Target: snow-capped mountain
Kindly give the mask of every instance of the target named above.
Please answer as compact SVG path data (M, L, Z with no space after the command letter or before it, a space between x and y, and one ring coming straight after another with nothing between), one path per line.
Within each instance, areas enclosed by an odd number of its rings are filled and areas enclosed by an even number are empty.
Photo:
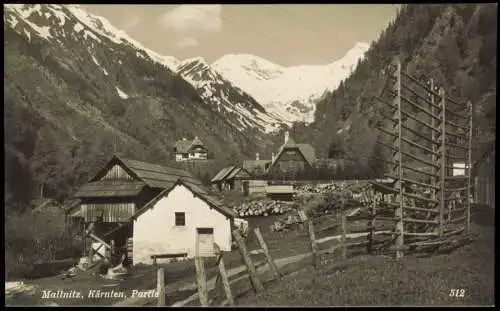
M263 132L271 132L278 128L281 124L279 120L266 113L265 109L250 96L232 84L210 68L202 59L192 59L181 62L174 57L161 55L147 48L131 37L124 31L116 28L105 18L88 13L78 5L34 5L10 4L5 7L4 21L11 27L18 30L30 40L34 35L57 45L66 44L68 40L80 40L88 46L89 56L95 66L110 79L114 79L109 74L106 65L111 59L102 60L96 53L90 51L103 44L103 40L112 45L124 45L135 50L136 57L155 62L161 65L178 74L193 86L210 109L219 114L240 131L257 129ZM123 86L116 86L115 91L118 96L123 99L128 99L130 96ZM121 62L116 53L116 61ZM20 29L19 23L24 25Z
M115 27L105 18L88 13L78 5L6 4L4 8L4 44L5 56L4 87L5 93L4 104L11 112L11 123L27 114L25 124L36 123L40 130L36 137L51 137L50 142L70 145L75 141L88 143L97 142L105 144L115 139L125 144L129 153L141 154L143 159L156 162L155 157L164 160L172 156L172 149L177 138L198 136L216 154L228 154L233 158L251 155L270 143L264 131L267 120L263 108L254 101L238 99L233 107L227 102L221 103L221 108L208 102L202 95L202 87L195 87L171 68L177 68L180 62L171 56L163 56L147 48L123 31ZM231 114L224 112L232 108L238 113ZM217 93L230 97L231 91ZM227 88L234 88L228 82Z
M267 113L266 110L249 95L236 86L232 84L220 74L211 68L204 58L198 57L192 59L188 59L181 62L172 62L178 65L173 67L183 78L196 88L207 104L211 104L218 112L225 116L229 116L231 121L239 123L234 125L238 127L242 126L252 128L256 128L268 133L276 131L281 125L280 118L275 117Z
M283 67L257 56L245 54L231 54L223 56L210 65L223 76L230 81L252 96L270 112L280 116L284 121L304 121L308 123L314 121L315 102L328 90L334 90L340 82L350 75L369 48L369 43L358 43L340 59L328 65L307 65L291 67Z

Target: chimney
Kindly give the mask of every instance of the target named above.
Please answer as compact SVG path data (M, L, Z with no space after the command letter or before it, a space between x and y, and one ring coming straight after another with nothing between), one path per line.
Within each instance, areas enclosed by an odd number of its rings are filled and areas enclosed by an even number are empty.
M271 159L273 162L275 158L275 154L273 151Z
M259 160L259 153L256 153L256 160Z
M289 133L287 130L284 135L284 143L286 143L288 141L289 137Z

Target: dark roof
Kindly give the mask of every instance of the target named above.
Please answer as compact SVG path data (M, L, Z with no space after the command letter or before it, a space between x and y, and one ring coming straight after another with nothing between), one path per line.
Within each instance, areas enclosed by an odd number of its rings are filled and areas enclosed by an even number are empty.
M216 182L224 180L225 177L235 169L238 167L234 166L230 166L220 170L212 179L211 182Z
M162 198L167 195L178 185L183 185L208 204L213 208L216 209L224 215L232 218L237 215L232 210L227 207L219 200L208 192L205 187L201 187L196 185L186 183L180 180L169 188L162 191L154 198L150 201L142 208L133 215L130 220L135 219L142 214L147 210L151 208Z
M118 197L134 196L138 194L146 185L143 181L113 180L101 180L99 181L90 182L82 186L79 190L74 196L75 198L92 197Z
M240 167L237 167L237 168L231 171L225 178L226 179L230 179L234 178L241 173L246 174L248 178L250 175L251 174L244 169Z
M298 144L298 147L301 152L308 163L312 165L312 164L315 160L316 156L314 147L312 145L308 144Z
M180 179L188 184L203 186L202 182L189 172L181 169L163 166L125 158L120 158L115 155L90 181L90 182L81 187L74 198L91 197L130 196L135 196L146 186L153 188L165 189L171 187ZM123 169L135 179L134 181L126 180L99 180L116 164L121 165Z
M200 146L204 148L206 147L204 146L203 142L197 137L196 136L194 140L178 140L175 144L176 152L179 153L188 153L192 147L196 146Z
M279 151L271 165L272 166L274 165L279 158L283 151L293 149L298 149L301 154L302 154L304 158L308 163L308 164L312 166L315 160L315 149L309 144L296 144L294 140L290 138L284 143L286 144L282 145Z
M122 158L121 160L139 179L143 181L149 186L155 188L168 188L175 184L179 178L180 179L189 184L193 184L203 186L202 182L191 173L185 170L148 163L135 160Z
M266 170L266 165L270 163L272 161L268 160L244 160L243 163L243 169L247 170L245 171L251 172L255 170L260 168L263 172Z

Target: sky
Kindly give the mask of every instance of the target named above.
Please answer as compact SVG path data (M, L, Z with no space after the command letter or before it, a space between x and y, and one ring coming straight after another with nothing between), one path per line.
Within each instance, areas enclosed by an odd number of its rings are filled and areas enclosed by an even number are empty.
M181 60L202 56L210 63L227 54L236 53L252 54L283 66L327 64L339 59L358 42L370 42L378 39L381 32L395 17L399 5L389 4L300 4L276 5L272 4L260 5L194 5L82 5L88 12L105 17L116 27L122 29L145 46L160 54L173 56Z

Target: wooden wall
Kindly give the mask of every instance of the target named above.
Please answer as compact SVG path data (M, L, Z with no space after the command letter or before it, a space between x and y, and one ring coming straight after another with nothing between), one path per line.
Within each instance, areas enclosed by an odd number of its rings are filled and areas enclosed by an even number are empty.
M474 192L475 196L474 197L476 204L487 205L493 208L495 207L495 152L493 152L481 162L477 164L475 169L476 173L473 181L475 190Z
M126 222L129 218L135 214L136 209L135 204L130 202L116 203L100 202L102 203L90 203L82 204L82 214L85 219L85 222L93 222L97 221L98 217L102 215L103 216L102 221L105 222Z

